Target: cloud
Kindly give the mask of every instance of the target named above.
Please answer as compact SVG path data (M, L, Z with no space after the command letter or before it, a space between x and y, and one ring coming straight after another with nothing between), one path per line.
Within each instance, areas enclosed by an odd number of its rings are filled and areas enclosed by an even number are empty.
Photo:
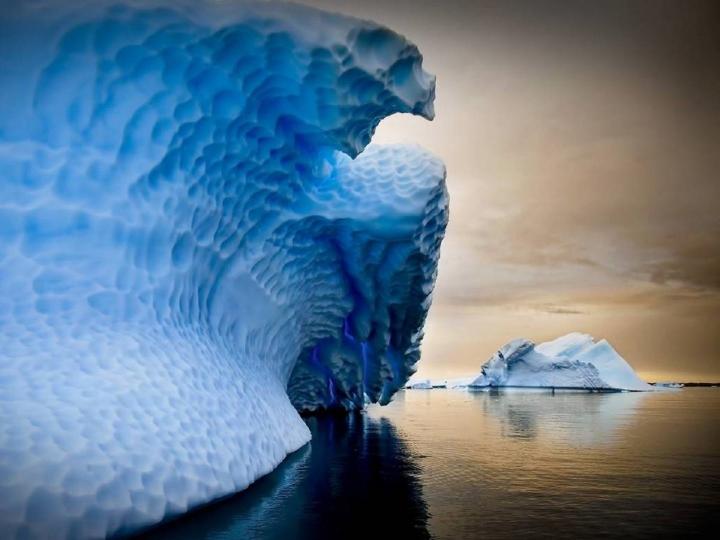
M376 134L377 142L413 141L441 156L447 164L451 211L425 344L430 352L439 341L466 343L460 354L469 354L474 344L491 353L503 339L523 335L544 339L581 322L587 332L602 335L637 355L642 363L670 366L680 358L690 369L720 372L720 181L720 152L716 151L720 135L720 47L720 3L712 0L683 2L562 2L529 0L514 2L370 0L312 2L385 23L416 41L425 57L425 68L437 75L436 119L432 122L397 116L383 121ZM441 331L434 331L432 321L447 317ZM456 324L460 313L470 324Z
M720 295L720 231L703 231L698 234L687 236L671 247L669 257L660 261L648 263L646 269L652 282L662 285L674 283L682 283L694 288L711 291Z
M578 309L569 308L560 306L550 305L545 305L543 306L537 306L536 308L537 310L545 313L563 315L575 315L584 314L585 312Z

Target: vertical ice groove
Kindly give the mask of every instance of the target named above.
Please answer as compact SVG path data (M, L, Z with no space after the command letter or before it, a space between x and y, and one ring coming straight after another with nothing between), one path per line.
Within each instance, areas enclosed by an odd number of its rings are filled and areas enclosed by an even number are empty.
M0 538L95 538L135 531L248 486L309 440L309 431L297 411L361 408L367 400L386 403L415 370L448 212L444 167L439 160L416 146L368 144L379 121L395 112L433 117L434 78L423 71L420 51L403 37L376 24L290 4L153 0L30 0L21 3L0 0L0 413Z

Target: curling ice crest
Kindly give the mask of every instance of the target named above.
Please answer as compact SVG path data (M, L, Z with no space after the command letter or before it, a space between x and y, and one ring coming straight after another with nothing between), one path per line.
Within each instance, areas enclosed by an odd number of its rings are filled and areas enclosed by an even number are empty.
M219 2L1 2L0 31L0 366L0 527L3 537L96 537L133 531L246 487L310 438L297 410L354 409L369 401L386 403L415 370L448 212L443 165L417 146L367 146L381 118L397 112L433 117L434 79L423 71L418 49L399 35L371 23L286 4Z

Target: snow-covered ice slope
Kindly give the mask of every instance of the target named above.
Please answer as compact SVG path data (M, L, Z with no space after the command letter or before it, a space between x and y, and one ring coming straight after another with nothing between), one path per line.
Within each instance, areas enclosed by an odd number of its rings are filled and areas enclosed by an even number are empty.
M401 36L375 24L286 4L153 0L0 1L0 538L88 538L135 530L243 488L309 440L309 432L296 410L362 407L365 398L386 403L414 371L448 213L443 163L418 148L367 146L378 123L393 112L433 117L434 79L422 70L419 50Z
M595 341L589 334L572 333L551 341L535 345L530 340L516 339L506 344L483 365L480 374L468 384L473 387L543 387L646 391L654 388L639 378L632 368L613 348L606 340Z

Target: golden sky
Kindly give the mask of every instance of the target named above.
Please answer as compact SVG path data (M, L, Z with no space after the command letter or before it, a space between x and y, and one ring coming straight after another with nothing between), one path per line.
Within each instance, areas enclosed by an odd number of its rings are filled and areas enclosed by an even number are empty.
M378 21L409 37L425 55L424 69L437 75L436 119L432 122L399 114L383 121L374 142L416 142L440 156L447 165L452 219L443 245L438 282L426 332L419 376L438 377L472 374L500 345L517 336L541 342L575 330L606 338L646 379L720 380L720 3L693 1L450 1L314 0L305 3Z

